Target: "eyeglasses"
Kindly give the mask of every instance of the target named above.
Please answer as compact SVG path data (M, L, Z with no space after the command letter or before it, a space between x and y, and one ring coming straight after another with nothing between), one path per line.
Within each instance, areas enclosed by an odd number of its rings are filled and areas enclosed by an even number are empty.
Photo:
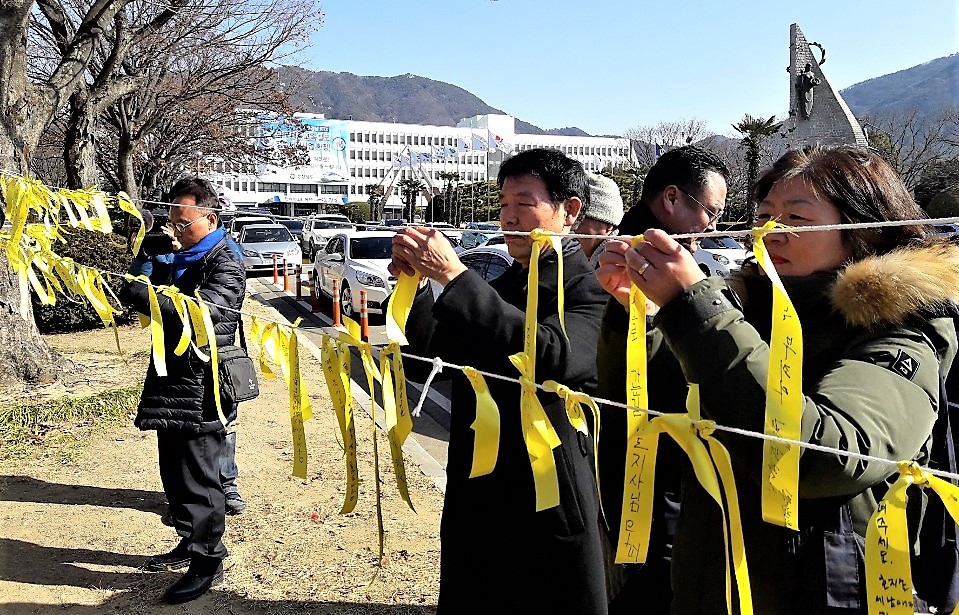
M201 216L194 219L187 223L168 223L165 228L177 235L182 235L188 227L199 220L204 219L209 217L207 216Z
M705 205L693 196L685 189L677 185L677 189L703 209L707 214L708 218L708 222L707 226L711 226L721 217L724 212L724 208L721 208L717 211L710 208Z

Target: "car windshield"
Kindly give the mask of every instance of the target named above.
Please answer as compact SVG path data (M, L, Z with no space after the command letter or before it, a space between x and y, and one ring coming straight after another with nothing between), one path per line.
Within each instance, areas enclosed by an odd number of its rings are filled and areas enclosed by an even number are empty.
M338 221L320 220L315 222L314 228L325 229L339 229L352 228L352 224L348 222L342 221Z
M352 259L390 259L392 255L392 237L365 237L363 238L354 238L350 239L350 251Z
M493 224L475 224L473 228L480 230L496 231L500 230L500 226Z
M293 241L292 237L288 229L284 227L272 227L268 228L250 228L246 230L243 242L248 243L285 242Z
M731 237L703 237L700 242L700 247L708 249L736 249L741 250L745 248Z
M279 222L292 231L302 231L303 225L303 221L299 220L282 220Z

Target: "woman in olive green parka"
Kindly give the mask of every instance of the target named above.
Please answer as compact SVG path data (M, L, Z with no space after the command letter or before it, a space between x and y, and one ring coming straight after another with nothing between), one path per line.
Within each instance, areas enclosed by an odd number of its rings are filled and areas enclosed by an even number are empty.
M768 234L763 241L801 322L803 335L803 385L802 441L888 460L928 460L932 426L939 408L940 375L947 374L957 350L953 303L959 298L959 247L925 240L925 225ZM762 439L718 431L714 434L730 451L738 491L754 609L757 614L867 613L862 551L865 525L896 474L894 465L801 448L797 531L764 522L761 515ZM721 425L762 433L764 426L772 303L771 283L753 262L731 279L705 278L688 253L666 234L655 229L645 233L646 243L609 245L597 274L605 289L622 302L631 281L661 308L653 321L689 381L699 385L702 416ZM758 182L753 194L758 207L757 226L772 220L794 227L925 219L895 172L874 153L851 147L812 147L788 152ZM673 548L673 614L726 614L724 550L721 510L697 482L687 462L683 477L682 510Z

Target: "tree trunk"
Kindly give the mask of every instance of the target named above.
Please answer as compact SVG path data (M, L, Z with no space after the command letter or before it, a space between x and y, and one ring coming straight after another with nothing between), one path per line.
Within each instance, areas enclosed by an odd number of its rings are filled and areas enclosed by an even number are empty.
M81 89L70 97L69 110L67 116L67 124L64 137L64 165L67 176L68 187L75 189L87 188L96 184L96 163L94 137L94 119L90 114L91 109L87 100L88 94Z
M118 141L117 150L117 161L118 167L117 172L121 189L125 192L133 199L139 199L139 189L136 177L134 164L133 160L135 149L131 139L128 134L121 133Z
M20 382L37 383L53 382L59 374L59 356L45 343L36 326L31 306L26 321L21 317L19 311L19 299L20 295L18 277L10 268L4 251L0 251L0 386L6 386Z

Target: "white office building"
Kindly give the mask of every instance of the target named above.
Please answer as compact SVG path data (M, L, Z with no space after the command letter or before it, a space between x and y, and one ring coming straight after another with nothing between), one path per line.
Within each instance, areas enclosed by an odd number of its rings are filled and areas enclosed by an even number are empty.
M225 193L238 208L267 207L282 215L295 216L339 210L339 205L354 201L366 201L372 186L381 185L389 196L387 206L401 206L395 186L400 179L417 178L436 194L445 186L441 173L457 173L461 184L495 179L501 162L512 153L538 147L555 148L580 161L588 171L599 171L609 166L628 167L637 162L626 138L516 134L514 117L503 115L481 115L461 120L455 127L327 119L319 114L296 114L292 123L281 118L259 116L257 124L251 124L249 137L263 149L298 149L299 159L275 160L276 164L262 164L240 170L226 163L212 161L208 178L222 186Z

